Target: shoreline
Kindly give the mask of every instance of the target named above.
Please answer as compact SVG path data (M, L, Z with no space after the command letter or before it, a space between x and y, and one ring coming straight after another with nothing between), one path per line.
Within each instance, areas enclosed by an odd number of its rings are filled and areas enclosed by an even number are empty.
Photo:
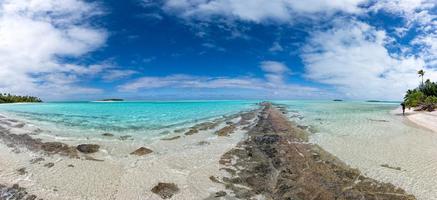
M221 160L225 170L230 172L231 176L223 177L219 181L234 192L241 199L259 198L272 199L379 199L417 199L391 183L384 183L368 177L356 169L350 167L333 155L327 152L317 145L308 142L307 133L292 123L284 116L282 112L267 102L264 107L257 125L248 132L248 139L242 142L235 148L224 155Z
M156 194L151 191L161 183L173 183L177 188L173 199L201 199L216 195L213 192L225 190L223 186L211 181L209 177L222 175L219 164L220 156L232 148L245 137L245 128L253 125L257 110L252 110L208 122L197 123L187 130L167 136L151 143L129 137L123 139L108 135L106 140L95 140L91 139L79 141L66 138L59 140L40 136L38 132L26 131L27 126L17 120L5 118L0 118L0 140L0 194L7 190L14 194L21 192L26 192L39 198L50 199L162 199L160 195L170 194ZM83 144L98 144L100 148L97 153L85 154L75 150L76 145Z
M5 142L5 136L27 134L20 125L16 127L19 121L8 121L10 129L0 129L2 140L0 144L0 190L6 182L6 187L14 189L13 184L20 184L21 190L45 199L161 199L168 197L172 199L225 199L239 197L240 199L270 197L278 200L287 197L300 198L304 197L327 199L331 197L342 197L350 200L365 195L372 195L380 197L394 197L391 199L413 199L415 198L390 184L382 183L366 177L357 170L350 167L316 145L308 143L306 132L290 122L278 109L269 104L264 103L255 111L240 113L218 121L203 122L192 126L183 132L170 135L166 138L148 144L135 140L104 140L70 141L66 139L58 141L67 145L69 150L76 145L83 143L97 144L101 147L98 152L90 154L77 153L78 157L69 157L58 153L50 154L39 149L41 142L54 142L45 138L38 143L38 133L28 134L32 139L25 137L14 137L12 143ZM129 154L139 147L144 147L153 151L140 156Z
M426 111L415 111L412 109L406 109L405 112L405 118L410 123L406 123L411 125L411 123L414 125L421 128L437 133L437 111L430 112ZM392 114L400 116L402 116L402 110L400 107L392 111Z

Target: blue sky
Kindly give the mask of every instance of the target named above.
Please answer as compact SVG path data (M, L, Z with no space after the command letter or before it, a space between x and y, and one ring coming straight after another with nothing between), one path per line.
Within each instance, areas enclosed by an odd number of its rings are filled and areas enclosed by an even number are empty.
M36 95L48 100L68 100L110 98L147 99L328 99L334 98L399 100L407 88L415 87L419 80L415 71L423 68L426 72L426 77L437 81L437 8L434 0L392 0L388 1L352 0L327 1L323 0L298 1L286 0L128 0L89 1L73 0L5 0L0 2L0 69L0 91Z

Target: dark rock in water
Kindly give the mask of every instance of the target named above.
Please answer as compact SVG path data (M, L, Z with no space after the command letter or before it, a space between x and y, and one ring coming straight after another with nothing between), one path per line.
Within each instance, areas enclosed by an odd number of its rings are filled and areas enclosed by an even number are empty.
M0 126L0 139L9 147L13 148L18 149L18 147L24 147L31 151L37 152L41 151L48 154L58 154L64 156L68 156L74 158L78 158L77 152L75 148L66 144L58 142L44 142L40 139L33 139L30 135L26 134L13 134L6 130L1 130Z
M26 168L22 167L24 168L21 168L17 169L17 173L20 175L28 174L27 173Z
M64 149L68 148L68 145L64 144L65 143L55 142L47 142L41 145L42 150L49 152L56 152L60 150L60 149Z
M74 165L73 164L69 164L69 165L66 166L68 167L74 167Z
M379 122L390 122L388 120L374 119L369 119L370 121Z
M222 183L216 178L218 177L212 176L210 176L209 179L213 182L218 183Z
M54 166L54 163L50 162L48 163L47 163L43 166L49 168L50 168Z
M211 143L207 141L201 141L196 144L201 145L208 145Z
M178 139L182 136L175 136L173 137L160 139L163 140L168 141Z
M384 167L390 169L401 171L402 169L400 167L396 167L390 166L387 164L383 164L379 166Z
M109 137L113 137L114 135L110 133L103 133L102 136Z
M179 192L179 189L176 184L172 183L164 183L160 182L159 184L154 187L153 187L151 191L156 194L160 196L163 199L168 199L172 197L177 193Z
M177 129L173 131L176 133L181 133L185 131L187 129L184 128L180 128L182 129Z
M39 163L45 160L44 158L40 157L39 158L35 158L30 160L29 162L32 164Z
M99 159L97 159L91 156L86 155L84 156L85 160L94 161L102 162L105 160Z
M233 125L226 126L216 132L217 135L220 136L229 136L236 128L236 126L232 124Z
M76 149L80 152L87 154L94 153L99 151L100 146L96 144L81 144L77 146Z
M192 135L199 132L197 129L191 128L187 133L186 131L185 135Z
M220 191L215 193L215 197L222 197L227 195L228 194L224 191Z
M141 147L136 150L130 153L132 155L142 156L145 155L149 154L153 152L153 150L143 147Z
M126 140L132 137L133 136L127 135L123 136L120 136L120 140Z
M36 200L37 198L37 196L29 194L26 190L26 189L21 187L17 184L12 185L12 187L9 187L5 185L1 184L0 185L0 199L3 200Z

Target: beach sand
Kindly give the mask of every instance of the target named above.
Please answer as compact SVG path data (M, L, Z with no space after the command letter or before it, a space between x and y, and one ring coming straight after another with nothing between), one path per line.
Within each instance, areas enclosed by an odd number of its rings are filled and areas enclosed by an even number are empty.
M407 119L416 125L427 129L437 133L437 111L430 112L424 111L415 111L412 109L406 109L405 115ZM399 115L403 114L401 108L397 108L394 112Z
M5 184L4 188L17 184L29 193L43 199L149 199L163 199L158 195L150 191L160 183L171 183L176 185L178 189L173 199L203 199L210 196L214 196L215 192L225 190L224 186L210 180L210 176L223 176L225 172L220 170L219 160L224 153L232 148L245 137L245 131L241 130L242 126L237 127L235 131L227 136L219 136L215 133L228 124L222 123L211 129L203 130L191 135L182 134L169 136L151 143L146 144L136 140L120 140L119 138L71 140L67 138L51 138L36 134L35 127L23 126L21 122L4 118L0 118L3 129L0 129L4 138L4 134L21 134L28 133L34 138L40 138L44 141L54 141L63 143L74 147L79 144L97 144L101 146L99 152L87 155L79 153L79 158L72 158L58 154L46 155L32 148L33 142L21 145L22 139L17 139L18 144L7 142L0 143L0 184ZM130 153L143 146L154 151L144 156L131 155ZM237 124L241 117L237 117L226 121Z
M351 199L363 198L394 199L416 199L399 188L365 177L357 170L349 167L336 158L315 145L307 142L306 133L288 121L280 111L269 104L263 104L261 110L240 114L221 120L198 124L183 133L176 133L150 143L126 137L124 141L117 138L85 138L81 139L55 138L38 134L38 128L16 120L0 117L0 137L3 141L0 145L0 195L23 195L22 199L29 198L55 199L59 200L70 199L176 199L180 200L211 199L314 199L328 200L334 198ZM98 152L89 154L78 153L75 149L78 144L97 144L101 147ZM130 155L141 146L148 149L142 151L145 155Z

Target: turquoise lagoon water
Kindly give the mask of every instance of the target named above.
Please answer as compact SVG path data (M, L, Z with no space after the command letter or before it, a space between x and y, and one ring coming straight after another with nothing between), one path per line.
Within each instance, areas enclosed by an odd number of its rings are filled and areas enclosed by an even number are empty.
M24 120L32 124L46 129L59 135L85 135L100 134L106 132L125 135L130 134L141 136L154 135L180 127L186 126L199 121L212 119L224 115L233 114L243 110L255 108L257 102L253 101L177 101L173 102L63 102L28 104L6 104L0 105L0 113L20 119Z
M434 175L437 170L437 134L411 124L402 115L392 113L400 104L392 103L348 101L339 102L329 101L274 101L285 106L289 109L288 117L299 124L311 127L310 141L316 143L348 164L359 169L365 174L373 178L399 186L414 194L419 199L437 199L437 180ZM194 123L238 112L242 110L256 108L259 101L179 101L177 102L121 102L107 103L85 102L68 102L33 104L14 104L0 105L0 114L19 118L57 135L76 135L85 136L107 132L120 135L131 135L149 138L162 136L166 132L182 127L188 127ZM394 167L399 167L403 170L394 170L380 166L387 164Z

